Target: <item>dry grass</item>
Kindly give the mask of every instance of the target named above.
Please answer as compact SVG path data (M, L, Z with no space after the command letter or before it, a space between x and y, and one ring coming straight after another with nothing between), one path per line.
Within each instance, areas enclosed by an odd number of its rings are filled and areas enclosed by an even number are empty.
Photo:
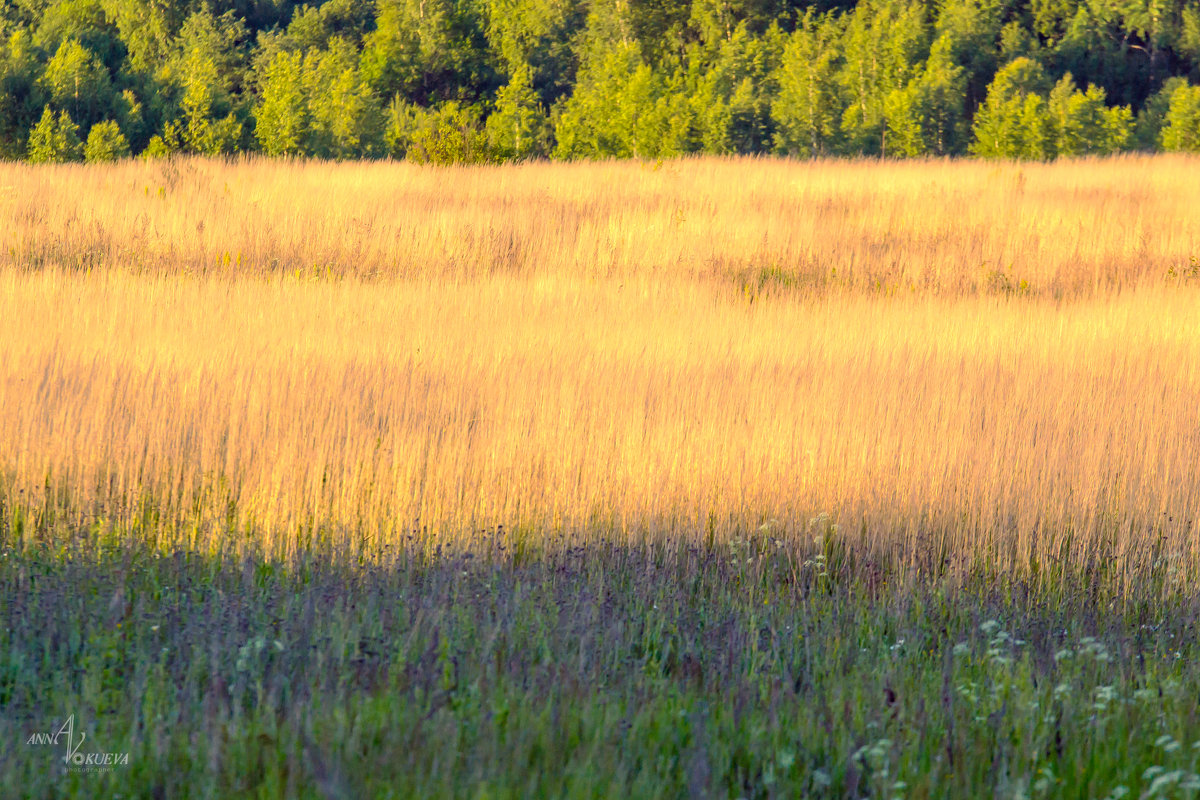
M532 536L739 539L770 520L771 531L805 533L813 516L828 512L846 534L900 554L986 555L1002 568L1047 559L1084 560L1191 552L1200 515L1200 292L1192 279L1163 280L1167 269L1200 254L1198 162L1159 158L1020 167L979 163L823 164L707 160L662 165L558 165L438 171L402 165L142 163L105 168L0 166L0 186L17 187L0 205L10 262L0 273L0 502L36 510L49 484L77 514L117 523L154 519L154 532L201 544L227 530L285 551L321 530L346 531L381 545L421 531L434 542L459 542L498 525Z
M1166 268L1196 255L1200 238L1200 185L1195 158L1157 156L1034 166L980 162L795 162L710 159L650 165L614 163L447 169L381 163L349 164L256 161L231 165L200 161L132 162L115 167L0 165L0 257L20 266L107 267L169 273L272 272L460 281L497 275L598 277L663 276L757 283L761 275L808 287L957 292L1011 288L1061 295L1158 282Z

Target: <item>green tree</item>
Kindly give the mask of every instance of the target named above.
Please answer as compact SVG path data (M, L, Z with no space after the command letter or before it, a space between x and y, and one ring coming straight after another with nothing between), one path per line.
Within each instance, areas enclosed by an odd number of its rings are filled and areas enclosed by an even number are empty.
M915 157L926 155L928 151L922 131L924 112L920 89L916 81L911 81L905 88L892 90L884 100L884 112L886 120L886 131L884 155L892 156Z
M776 125L775 148L782 152L809 157L828 153L834 149L841 112L834 77L839 56L839 25L830 14L819 18L810 8L794 32L788 37L777 76L779 90L771 111Z
M1040 43L1018 20L1012 20L1001 29L999 49L997 56L998 63L1006 64L1023 57L1038 60L1042 57Z
M152 134L144 114L144 106L134 91L130 89L124 89L116 104L118 111L116 118L122 131L127 138L132 152L139 152L145 145Z
M903 156L944 155L959 152L962 133L965 90L964 69L955 64L951 57L951 41L941 36L934 44L929 57L918 74L902 89L893 90L884 101L888 135L886 154Z
M349 40L334 38L326 51L309 51L304 60L304 85L307 102L308 131L304 141L306 152L323 157L342 158L381 155L383 147L383 113L373 93L361 75L357 50Z
M690 112L680 76L674 76L673 85L643 61L635 44L613 46L587 62L582 69L574 94L563 103L555 120L556 156L563 158L654 158L679 154L686 151L687 132L691 125Z
M1178 37L1173 44L1175 50L1181 55L1190 60L1193 68L1200 68L1200 3L1188 3L1181 11L1180 23Z
M1064 156L1110 154L1126 149L1132 137L1133 127L1132 113L1128 107L1107 107L1105 90L1090 84L1085 92L1078 91L1069 72L1055 86L1049 95L1048 110L1054 125L1055 133L1053 147L1056 154Z
M74 39L63 42L46 66L42 79L42 84L53 106L66 111L73 120L86 127L112 114L114 94L109 73L104 64L90 51Z
M255 134L264 151L269 155L298 155L303 153L308 129L308 110L304 82L303 57L301 53L277 52L267 66L261 82L260 94L261 100L255 111Z
M184 140L185 132L183 124L180 120L173 120L167 122L159 133L153 135L141 155L151 158L163 158L187 151L187 146Z
M405 99L426 103L469 96L476 97L488 92L497 83L495 73L488 64L489 57L479 49L484 42L482 8L476 3L457 3L452 0L379 0L375 29L365 37L361 64L363 78L379 98L399 94Z
M127 51L124 72L150 79L170 60L174 38L187 15L187 3L176 0L102 0L105 16L116 25L121 42Z
M1187 84L1187 79L1180 77L1173 77L1166 80L1160 90L1148 98L1135 121L1133 144L1137 149L1148 152L1158 150L1161 144L1161 133L1165 126L1172 96L1176 89Z
M1133 28L1138 26L1127 18L1127 14L1145 0L1091 0L1085 3L1073 3L1062 38L1055 43L1047 63L1052 63L1064 74L1068 72L1084 83L1105 87L1107 93L1126 103L1142 103L1152 85L1157 84L1152 73L1162 65L1159 53L1147 51L1154 45L1139 43L1140 36ZM1144 29L1143 33L1156 41L1158 32ZM1149 57L1135 54L1135 46ZM1160 0L1148 0L1156 4Z
M1119 7L1124 30L1132 34L1129 43L1130 49L1143 53L1148 60L1147 71L1151 81L1157 81L1159 74L1166 69L1171 45L1180 38L1179 24L1182 20L1177 12L1181 10L1177 0L1123 0Z
M543 104L551 105L569 91L578 60L572 45L574 36L582 27L585 20L585 5L579 0L483 0L485 11L485 30L489 44L511 82L519 69L529 70L529 84L538 94Z
M225 154L256 145L271 154L307 154L335 158L406 154L433 159L527 158L552 152L560 158L659 157L692 152L917 156L962 153L1030 159L1189 145L1189 93L1175 97L1180 85L1200 74L1200 4L1195 0L857 0L301 0L0 0L0 158L22 158L48 104L53 118L38 134L41 148L64 112L84 135L102 121L114 121L133 152Z
M694 0L691 4L690 27L698 33L702 41L709 43L716 43L732 38L739 21L736 16L733 4L727 0Z
M44 109L41 119L31 131L28 142L28 159L34 163L61 163L80 160L83 155L83 148L79 136L79 127L72 120L66 110L62 111L56 116L48 104Z
M1029 9L1032 20L1032 32L1052 43L1060 40L1078 8L1079 4L1070 0L1030 0Z
M362 41L375 26L377 13L376 3L359 0L325 0L325 2L302 5L297 8L289 21L285 31L273 44L281 49L306 51L327 49L334 39L349 40L360 50Z
M1048 87L1049 79L1041 63L1023 57L1014 60L998 71L988 90L987 98L976 114L973 131L974 141L970 148L971 152L984 157L1004 158L1046 159L1053 156L1050 125L1047 116L1047 106L1044 94Z
M684 83L692 88L682 90L692 95L692 117L701 149L711 153L754 153L769 149L773 143L775 122L772 113L772 104L778 92L778 77L787 39L778 27L772 27L762 36L753 35L744 23L739 23L728 36L707 47L693 47L689 53L689 73Z
M713 42L731 38L738 27L743 26L754 36L766 34L772 26L784 26L790 31L794 12L810 8L816 13L840 3L830 2L804 3L783 0L693 0L689 26L703 41Z
M1176 87L1170 96L1170 103L1161 135L1161 143L1164 150L1169 151L1200 152L1200 86L1192 86L1184 84Z
M242 125L231 112L218 118L216 110L218 99L214 90L215 62L198 53L190 59L194 68L186 75L181 106L183 116L180 135L184 149L190 152L211 155L234 152L242 135Z
M938 9L934 30L935 36L946 43L946 61L963 68L965 107L972 108L986 96L986 88L998 66L999 45L1004 31L1004 4L998 0L944 0ZM1016 30L1025 30L1018 22Z
M182 25L177 41L172 77L183 89L179 104L182 116L176 124L182 149L189 152L212 155L234 152L240 145L243 135L243 124L235 95L240 88L247 62L243 42L249 37L244 24L229 12L217 18L208 9L189 16Z
M404 159L412 145L414 134L424 110L404 99L399 95L395 95L385 112L384 133L385 153L393 158Z
M25 155L25 148L30 129L38 118L39 111L44 105L44 92L38 80L39 67L28 31L19 29L0 44L0 159L19 158Z
M527 67L516 67L509 83L498 91L495 110L488 118L486 128L491 147L496 157L505 160L522 160L547 154L550 129L547 115L531 85L531 70Z
M117 122L109 120L95 124L89 133L84 150L84 158L88 163L103 162L109 162L130 156L130 147Z
M377 93L411 98L419 88L427 65L437 69L445 68L439 54L450 46L444 33L444 21L447 9L444 3L431 3L429 15L425 16L423 6L420 13L414 14L413 4L402 0L385 0L379 7L375 31L368 35L362 54L362 71L369 84ZM425 59L426 49L432 58Z
M939 39L933 45L928 59L917 82L924 114L922 121L922 131L927 151L937 155L960 154L965 148L967 70L957 65L948 39Z
M885 136L886 124L884 100L892 90L904 87L912 77L927 45L928 31L922 5L901 0L864 0L850 13L842 40L844 57L838 77L844 94L844 110L840 124L845 140L845 146L849 153L883 153L886 149Z
M38 47L48 52L56 52L63 43L76 41L93 54L110 70L114 70L125 56L125 48L120 39L119 31L106 10L104 0L51 0L39 4L40 8L34 16L35 22L34 41Z

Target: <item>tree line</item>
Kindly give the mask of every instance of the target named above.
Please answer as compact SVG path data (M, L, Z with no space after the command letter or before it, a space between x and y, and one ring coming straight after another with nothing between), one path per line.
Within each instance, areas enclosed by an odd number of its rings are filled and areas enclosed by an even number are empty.
M1034 159L1135 150L1200 151L1200 0L510 0L46 0L0 0L0 158L36 161L109 160L130 155L262 153L330 158L400 158L437 163L495 162L536 158L660 158L692 153L916 157L965 154Z

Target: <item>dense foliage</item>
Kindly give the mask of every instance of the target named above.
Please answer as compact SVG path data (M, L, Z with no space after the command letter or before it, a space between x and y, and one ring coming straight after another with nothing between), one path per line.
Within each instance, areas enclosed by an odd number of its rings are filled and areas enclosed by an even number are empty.
M1141 149L1200 150L1200 3L1195 0L818 0L814 5L787 0L338 0L300 4L285 0L5 0L0 3L0 157L40 161L101 160L132 154L263 152L337 158L393 156L440 163L530 158L663 157L696 152L914 156L956 154L1035 158Z

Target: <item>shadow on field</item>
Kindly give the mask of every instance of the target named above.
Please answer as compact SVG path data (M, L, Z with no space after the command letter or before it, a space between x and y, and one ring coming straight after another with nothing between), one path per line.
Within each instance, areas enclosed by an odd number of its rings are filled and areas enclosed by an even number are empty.
M1037 781L1086 780L1099 796L1120 784L1135 790L1173 769L1188 781L1197 738L1196 596L1110 588L1086 572L1038 582L963 566L919 573L833 547L800 546L763 536L717 547L629 546L605 543L512 551L500 536L474 550L448 554L408 548L371 563L312 552L291 562L125 546L4 548L0 572L0 793L178 796L743 796L965 796L1032 787ZM128 763L93 773L67 768L60 747L31 745L33 733L58 730L70 715L90 746L128 755Z

